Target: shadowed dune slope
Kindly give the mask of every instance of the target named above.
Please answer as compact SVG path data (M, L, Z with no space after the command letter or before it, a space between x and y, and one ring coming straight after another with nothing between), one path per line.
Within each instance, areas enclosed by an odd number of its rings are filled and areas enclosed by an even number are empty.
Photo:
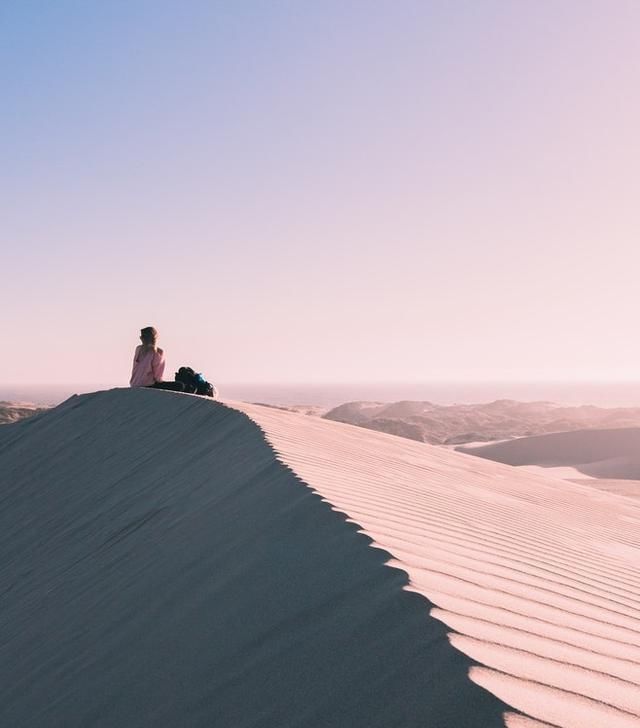
M511 728L558 726L565 728L640 728L640 504L637 500L412 441L343 424L247 405L237 405L259 424L281 460L335 508L347 514L380 547L394 555L391 563L409 574L411 588L435 605L431 613L447 626L452 645L480 664L470 667L469 677L520 713L507 711L504 722ZM478 717L478 728L486 724Z
M275 453L257 424L237 409L193 396L149 390L112 390L73 398L47 413L0 429L0 726L61 728L187 726L227 728L293 726L389 728L393 726L468 727L502 725L506 704L468 678L478 661L451 646L444 623L430 614L433 605L423 595L407 590L407 573L384 564L391 557L305 484ZM405 463L405 474L386 497L367 462L361 471L345 461L352 477L372 480L367 507L385 513L380 503L388 496L387 524L400 534L415 532L414 506L407 509L405 525L397 521L394 504L411 482L428 482L430 450L421 451L421 467L404 457L404 441L398 440L397 457ZM298 425L312 419L269 410L302 448L308 436L310 451L324 445ZM342 452L315 453L314 458L329 458L338 469ZM367 441L376 434L353 429ZM332 434L334 423L316 422Z
M582 430L570 432L561 432L539 436L522 438L495 444L470 448L461 447L456 450L514 466L537 465L546 467L571 466L585 474L596 478L640 480L640 428L616 428L618 429Z

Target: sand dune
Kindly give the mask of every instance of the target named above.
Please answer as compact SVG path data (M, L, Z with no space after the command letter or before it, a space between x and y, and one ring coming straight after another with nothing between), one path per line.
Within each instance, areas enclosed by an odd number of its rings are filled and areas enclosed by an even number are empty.
M256 424L238 411L200 397L145 390L119 390L74 398L46 414L0 429L0 561L1 727L171 726L242 728L246 726L452 726L501 725L504 703L467 679L473 661L449 645L443 624L429 614L431 606L422 596L406 591L407 576L384 565L391 556L370 546L370 540L304 485L288 467L278 461Z
M640 503L570 482L563 483L496 463L343 424L253 405L221 404L193 396L142 390L116 390L73 398L49 413L0 429L0 546L2 554L0 619L2 639L0 725L23 726L411 726L489 728L640 726Z
M459 447L458 451L516 466L536 466L556 470L569 467L575 470L578 478L580 473L592 478L607 479L625 479L636 480L640 479L640 428L620 428L601 430L582 430L520 439L472 448Z
M506 725L603 726L640 726L640 506L631 500L570 483L559 484L544 477L381 434L363 434L350 426L241 406L261 427L284 462L334 507L347 514L376 544L393 555L392 564L408 573L411 587L437 606L431 613L450 628L450 643L481 665L470 669L470 679L537 722L527 722L508 711Z

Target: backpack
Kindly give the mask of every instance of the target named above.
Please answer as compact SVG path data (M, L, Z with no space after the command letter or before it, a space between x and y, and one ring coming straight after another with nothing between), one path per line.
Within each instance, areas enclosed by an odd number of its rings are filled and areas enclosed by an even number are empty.
M190 367L180 367L175 374L175 382L181 382L184 386L184 392L195 394L216 398L218 393L214 385L206 381L201 373L197 373Z

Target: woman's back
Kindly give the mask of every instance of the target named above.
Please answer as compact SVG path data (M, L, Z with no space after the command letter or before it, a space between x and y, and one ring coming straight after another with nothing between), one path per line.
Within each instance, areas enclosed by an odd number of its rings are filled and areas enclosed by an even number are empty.
M146 344L136 346L130 382L131 387L141 387L151 386L158 382L161 382L165 366L165 360L163 350L154 346L150 346Z

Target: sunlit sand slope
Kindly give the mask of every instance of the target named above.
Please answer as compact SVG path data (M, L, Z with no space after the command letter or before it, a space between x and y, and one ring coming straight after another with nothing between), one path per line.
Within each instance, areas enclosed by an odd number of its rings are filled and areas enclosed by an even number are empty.
M479 664L470 668L469 679L525 715L508 711L504 719L509 727L560 726L568 728L631 728L640 726L640 504L634 500L573 483L556 480L478 458L340 424L249 405L235 405L258 423L283 463L333 507L349 516L377 545L393 555L392 565L407 572L411 588L434 604L431 614L448 626L450 644Z
M116 390L73 398L46 414L0 428L0 726L8 728L176 727L203 728L456 727L501 726L507 705L467 677L477 663L473 649L455 650L447 639L447 626L430 614L433 605L421 595L406 590L407 574L384 564L391 557L308 488L291 469L279 461L257 425L243 413L203 398L151 390ZM353 500L355 514L366 511L410 540L416 532L435 547L421 502L411 505L415 488L441 489L438 460L434 461L434 485L423 465L416 468L406 442L320 421L308 431L299 424L313 420L273 411L269 421L279 433L279 444L309 468L315 485L342 506ZM482 685L495 677L480 670L473 678ZM419 449L419 462L431 463L432 451ZM440 526L455 536L455 519ZM386 442L391 461L377 447ZM387 482L396 468L405 475Z
M535 465L555 469L570 466L580 473L597 479L640 479L640 428L615 428L595 430L579 430L571 432L561 432L531 437L518 438L507 441L473 448L461 447L459 451L515 466Z
M616 479L584 479L576 478L572 481L617 494L640 499L640 480Z

